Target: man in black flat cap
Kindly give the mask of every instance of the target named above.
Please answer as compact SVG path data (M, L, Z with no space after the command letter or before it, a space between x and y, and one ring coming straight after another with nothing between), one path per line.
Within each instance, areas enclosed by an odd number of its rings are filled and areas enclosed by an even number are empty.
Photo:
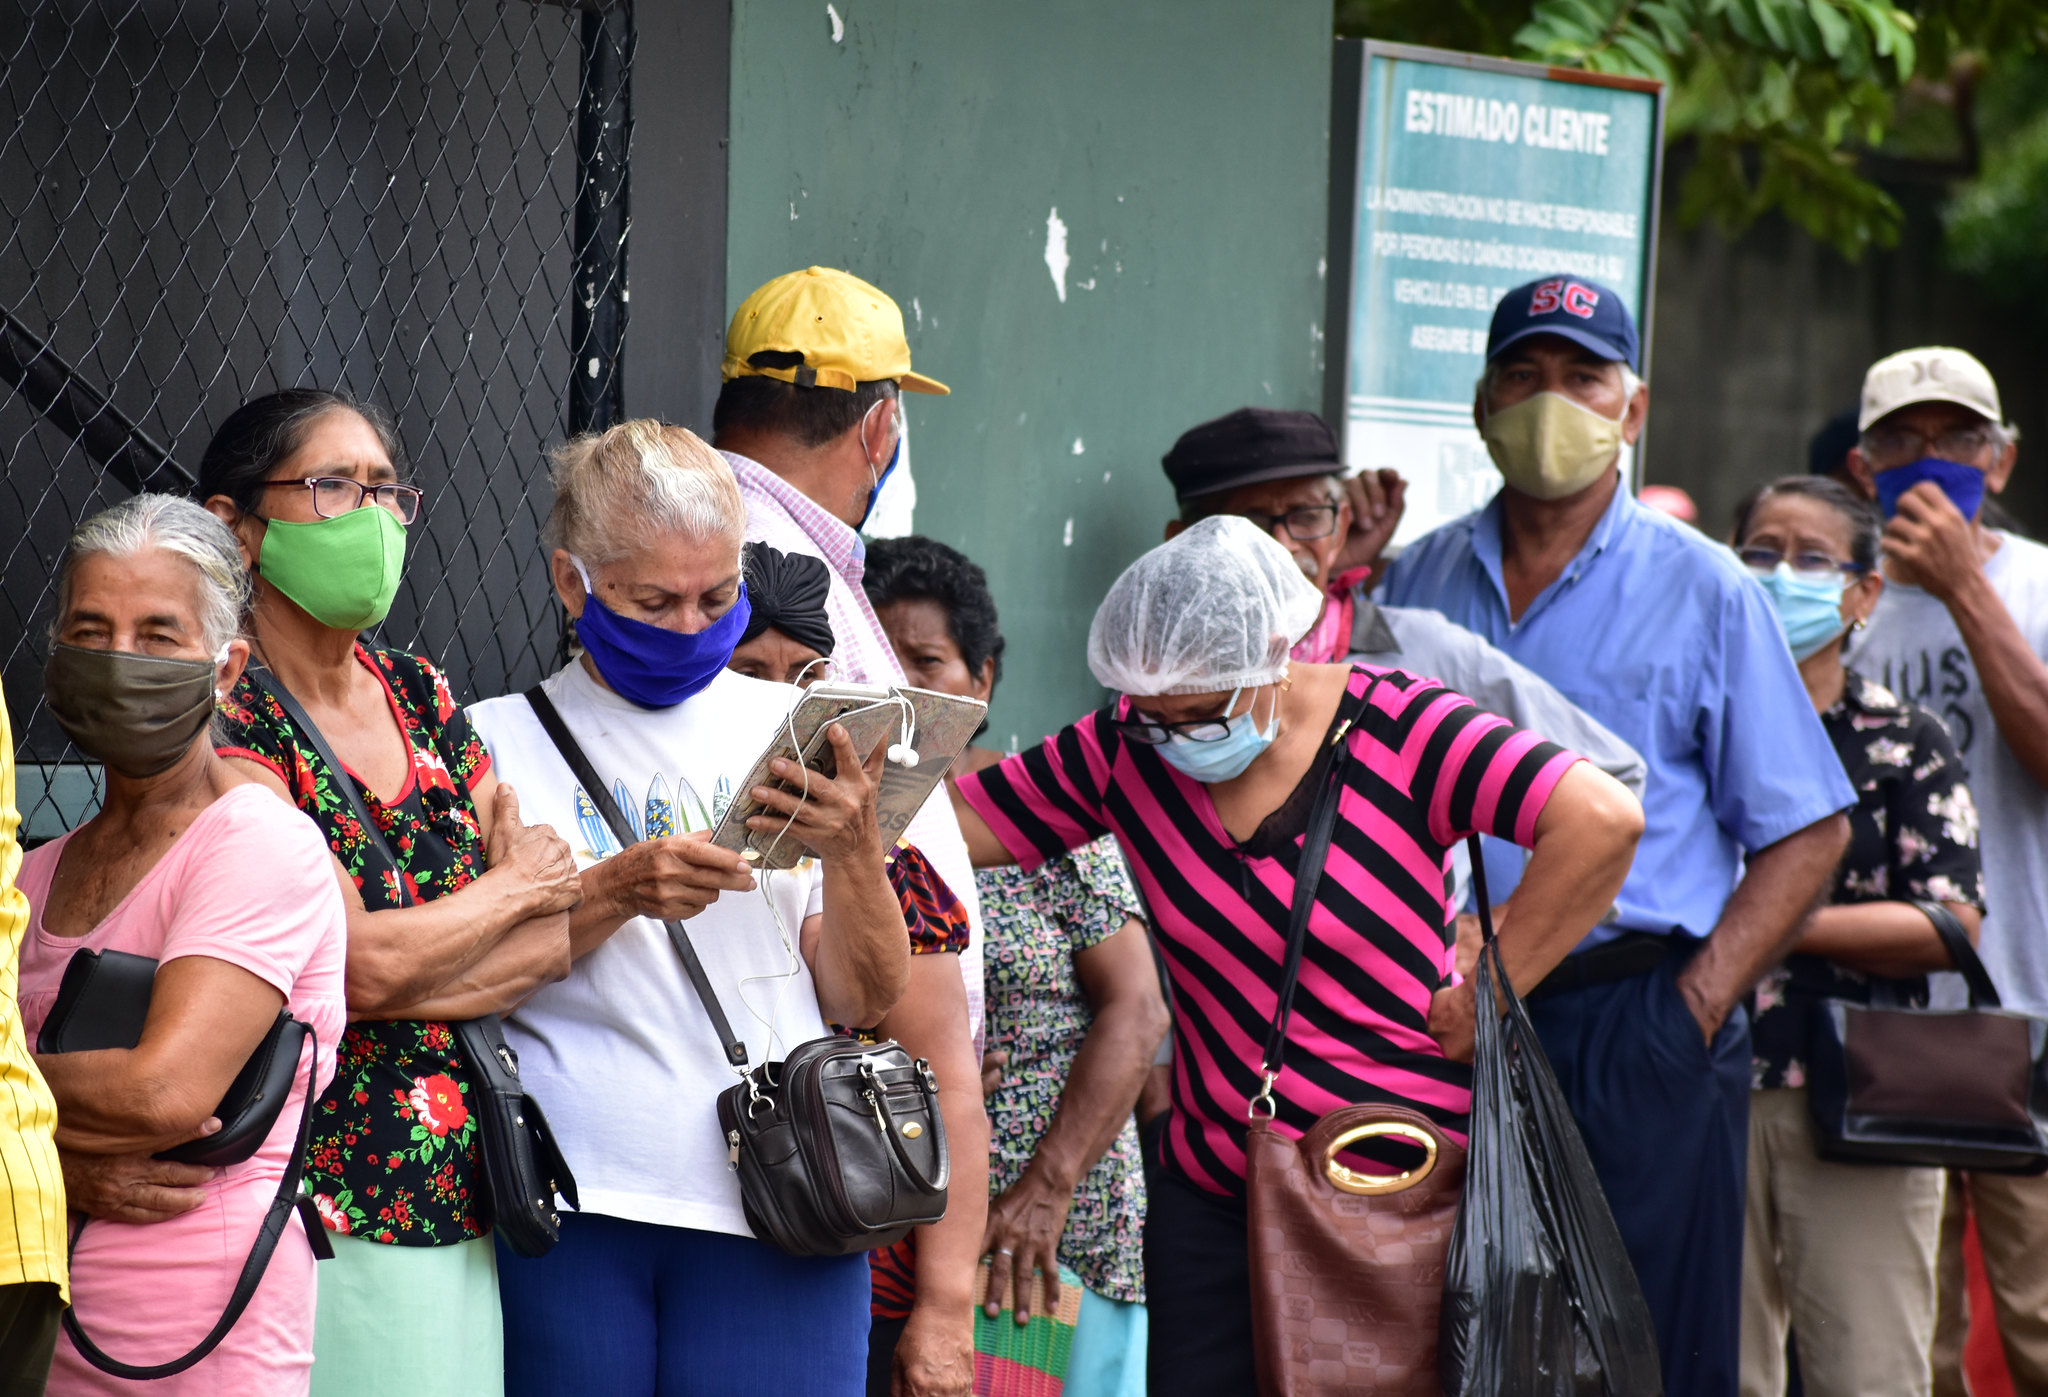
M1567 746L1642 795L1645 767L1640 754L1561 695L1553 686L1476 635L1428 609L1379 607L1366 591L1372 567L1351 560L1376 558L1399 516L1400 480L1391 472L1381 472L1362 489L1346 489L1346 474L1331 428L1313 412L1247 407L1189 429L1162 460L1182 512L1165 526L1166 537L1211 514L1237 514L1271 532L1327 597L1323 613L1292 654L1305 663L1360 662L1432 677L1511 721ZM1356 519L1360 506L1376 512L1370 520Z

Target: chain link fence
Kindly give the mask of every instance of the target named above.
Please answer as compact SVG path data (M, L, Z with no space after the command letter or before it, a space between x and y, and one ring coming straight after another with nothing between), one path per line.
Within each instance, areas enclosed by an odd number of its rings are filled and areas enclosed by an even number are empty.
M73 525L140 488L186 491L213 428L246 399L288 385L339 387L383 405L397 420L427 506L410 533L407 578L377 640L432 655L467 699L528 685L558 662L564 629L538 554L548 444L617 417L624 327L632 17L630 0L0 0L0 452L0 669L18 741L20 801L31 840L58 834L94 807L95 780L42 709L42 671L55 565Z

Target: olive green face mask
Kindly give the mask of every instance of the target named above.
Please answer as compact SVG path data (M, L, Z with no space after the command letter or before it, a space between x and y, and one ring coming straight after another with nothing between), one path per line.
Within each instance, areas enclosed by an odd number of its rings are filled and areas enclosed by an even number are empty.
M388 614L402 574L406 540L405 528L388 509L373 505L312 522L268 521L258 560L258 573L321 624L335 629L359 631L382 621Z
M131 778L147 778L174 766L205 729L214 711L218 664L226 659L226 651L214 661L180 659L61 645L53 644L45 675L47 707L69 739L83 754Z

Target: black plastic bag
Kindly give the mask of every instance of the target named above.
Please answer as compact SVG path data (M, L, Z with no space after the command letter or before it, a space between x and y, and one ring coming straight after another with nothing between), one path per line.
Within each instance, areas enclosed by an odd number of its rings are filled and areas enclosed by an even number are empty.
M1485 942L1474 976L1478 1004L1470 1133L1464 1194L1450 1241L1440 1322L1439 1371L1445 1397L1661 1397L1663 1389L1652 1318L1579 1131L1523 1005L1501 971L1476 839L1471 858ZM1498 982L1504 989L1506 1017L1487 1012Z

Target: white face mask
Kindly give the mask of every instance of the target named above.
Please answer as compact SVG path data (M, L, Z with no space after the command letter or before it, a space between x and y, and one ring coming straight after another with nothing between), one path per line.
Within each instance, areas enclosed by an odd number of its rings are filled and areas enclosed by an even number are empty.
M1481 431L1490 455L1509 486L1535 499L1552 500L1575 494L1593 484L1615 461L1622 445L1627 406L1619 417L1611 420L1558 393L1544 392L1487 415Z

